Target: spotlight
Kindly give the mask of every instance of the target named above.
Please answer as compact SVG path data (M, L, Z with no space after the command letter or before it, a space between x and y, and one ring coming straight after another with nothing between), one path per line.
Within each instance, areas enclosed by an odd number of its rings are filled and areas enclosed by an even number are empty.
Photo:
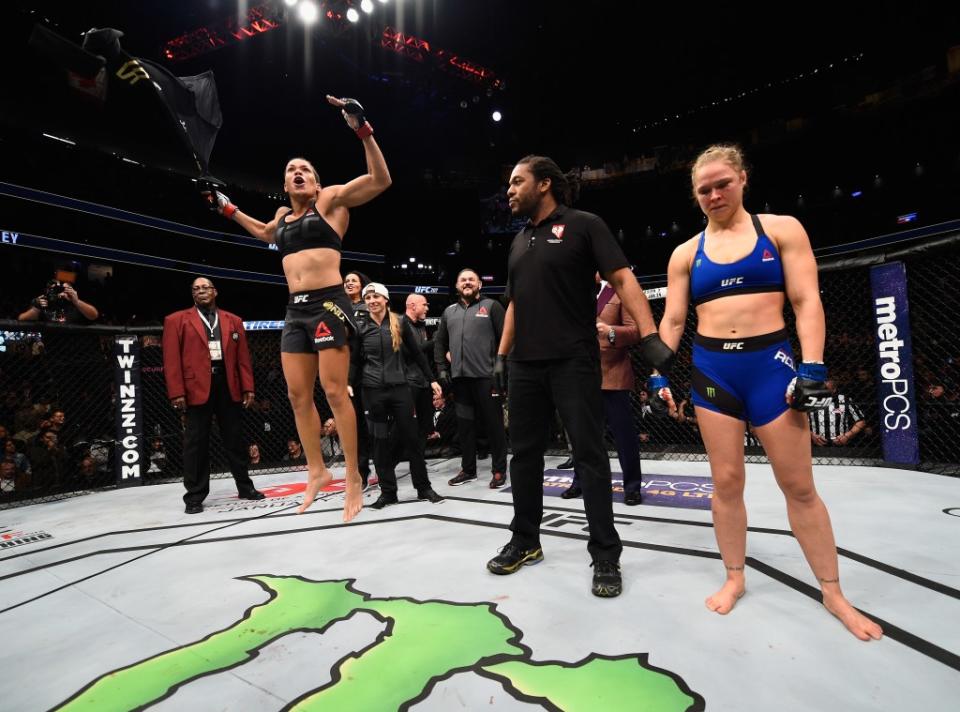
M492 118L494 122L498 122L502 120L502 115L500 111L499 110L495 110L492 114Z
M346 16L348 20L352 23L357 23L359 20L359 14L356 9L351 7L347 9Z
M289 7L293 7L297 4L298 0L284 0L285 4Z
M300 19L304 24L310 25L317 21L319 17L319 9L316 3L312 0L303 0L297 7L297 12Z
M366 13L369 14L373 12L374 6L372 0L361 0L361 10Z

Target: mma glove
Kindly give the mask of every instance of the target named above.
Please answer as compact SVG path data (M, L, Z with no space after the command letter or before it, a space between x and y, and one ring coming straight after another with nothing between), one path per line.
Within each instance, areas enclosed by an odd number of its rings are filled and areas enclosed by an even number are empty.
M348 121L349 125L353 128L358 138L363 139L374 134L372 126L367 121L364 115L364 109L357 100L349 98L343 98L344 105L342 107L343 112L353 121Z
M661 374L665 376L669 374L675 358L675 353L664 343L656 332L655 332L641 339L639 346L641 354L646 362Z
M495 360L493 370L493 375L494 389L496 393L503 395L507 393L507 379L506 356L502 354L498 354Z
M437 380L444 392L449 392L452 387L452 382L449 371L446 369L440 369Z
M210 209L215 211L227 218L232 219L238 209L230 200L226 195L216 190L206 191L202 193L210 205Z
M791 407L802 412L807 412L820 409L830 404L833 396L825 384L827 377L827 370L823 362L809 362L805 361L800 363L796 377L792 379L787 388L786 393Z
M669 413L675 411L676 407L670 386L668 378L661 375L651 375L647 382L647 388L649 396L649 402L652 412L656 415L669 415Z

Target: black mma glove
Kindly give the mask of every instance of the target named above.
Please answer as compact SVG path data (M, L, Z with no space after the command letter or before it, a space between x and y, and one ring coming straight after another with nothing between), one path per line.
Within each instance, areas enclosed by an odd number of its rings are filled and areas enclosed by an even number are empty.
M452 381L448 370L444 368L439 371L437 382L439 383L444 392L449 392L452 388Z
M820 409L830 404L832 400L832 395L825 385L827 378L827 370L823 362L801 362L797 370L797 375L790 383L787 388L787 395L791 407L802 412L807 412Z
M496 357L493 369L493 375L494 391L501 396L507 394L507 381L506 356L499 353Z
M367 121L364 115L364 109L357 100L345 97L341 99L344 103L342 110L351 118L356 122L355 132L360 139L366 138L374 133L372 127Z
M639 346L641 354L645 361L662 375L667 376L671 370L675 357L675 353L662 341L657 333L653 333L641 339Z

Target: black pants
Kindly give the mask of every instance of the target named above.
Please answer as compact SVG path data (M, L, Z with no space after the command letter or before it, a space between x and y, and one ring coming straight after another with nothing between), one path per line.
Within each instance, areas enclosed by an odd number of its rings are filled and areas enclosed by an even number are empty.
M186 492L183 498L186 504L201 504L209 493L210 460L209 455L209 443L212 419L215 414L226 455L239 493L250 492L255 488L248 474L247 458L248 454L242 439L241 416L242 407L232 400L224 373L220 371L212 375L210 395L207 402L201 405L189 406L186 411L186 428L184 438L183 470Z
M602 395L603 407L607 425L614 437L623 478L624 495L641 489L642 481L638 435L633 420L629 395L629 391L611 390L603 390ZM579 475L575 467L573 486L580 486Z
M419 437L425 449L427 436L434 430L434 424L433 417L434 413L432 388L421 388L408 384L414 404ZM406 447L395 424L390 430L390 444L392 457L395 464L405 460Z
M369 477L370 439L364 416L364 406L362 396L362 389L358 387L354 391L354 395L351 399L355 412L357 427L357 443L358 469L361 475L365 480Z
M424 441L419 436L412 396L407 385L400 385L380 388L363 388L363 400L366 407L366 416L373 442L374 462L381 492L386 495L397 495L397 481L395 471L395 463L391 450L388 417L393 416L394 425L405 448L410 464L411 478L418 493L431 489L424 458Z
M492 378L471 378L459 377L453 379L453 390L458 426L458 435L462 454L461 469L468 474L476 474L476 422L479 417L488 439L491 456L491 472L507 473L507 451L503 420L503 412L499 401L491 395L492 385Z
M593 559L618 561L622 547L613 519L611 473L603 439L603 411L601 395L601 376L598 353L587 352L568 359L510 362L508 390L511 440L513 452L510 468L514 507L513 542L525 548L539 545L539 532L543 511L543 483L544 457L555 407L558 411L570 437L573 453L579 472L590 536L588 549Z

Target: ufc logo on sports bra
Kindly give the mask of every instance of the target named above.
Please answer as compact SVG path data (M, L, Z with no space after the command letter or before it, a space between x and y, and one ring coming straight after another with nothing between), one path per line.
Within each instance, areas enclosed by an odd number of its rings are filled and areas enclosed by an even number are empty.
M721 280L721 287L731 286L741 284L743 283L743 277L735 277Z
M304 303L308 302L309 295L298 295L294 297L294 303Z
M744 346L744 342L724 342L723 346L723 350L742 350Z

